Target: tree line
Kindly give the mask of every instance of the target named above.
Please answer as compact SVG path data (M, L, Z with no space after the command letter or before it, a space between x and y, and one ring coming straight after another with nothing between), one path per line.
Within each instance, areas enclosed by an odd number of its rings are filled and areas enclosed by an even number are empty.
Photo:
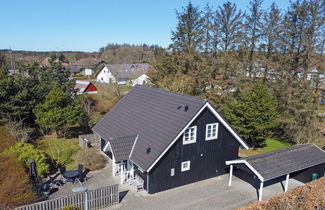
M165 50L161 47L157 45L150 45L144 44L140 45L122 44L107 44L106 46L99 49L100 57L100 59L110 64L136 63L147 63L156 57L162 54Z
M318 76L308 79L308 72L315 68L320 72L324 72L325 68L324 46L325 40L325 6L323 1L316 0L292 1L286 10L280 10L274 2L267 10L262 9L263 0L251 0L248 6L248 10L244 12L238 9L235 3L227 2L213 9L209 4L203 10L191 3L176 12L178 22L176 27L171 34L172 43L168 51L151 62L154 70L151 74L152 81L156 87L207 98L220 110L229 110L224 112L225 117L233 124L242 120L245 109L250 106L248 102L257 103L259 97L271 93L271 97L267 96L268 104L274 104L275 109L269 108L268 115L262 110L248 119L237 126L237 130L241 130L247 140L254 146L259 146L256 139L271 134L265 134L271 132L279 138L288 141L296 143L315 142L321 143L325 141L316 125L315 113L319 106L319 88L321 84ZM267 133L253 134L257 130L266 125L268 121L272 121L266 129ZM258 123L254 126L247 126L247 120ZM243 113L233 115L239 107ZM263 94L253 93L257 87ZM253 101L247 95L257 96ZM266 92L259 83L267 87ZM244 106L239 104L247 102ZM252 135L246 135L250 131Z

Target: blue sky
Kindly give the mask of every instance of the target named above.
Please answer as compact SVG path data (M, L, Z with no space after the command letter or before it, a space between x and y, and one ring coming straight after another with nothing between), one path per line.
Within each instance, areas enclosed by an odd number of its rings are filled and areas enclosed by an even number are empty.
M96 51L108 43L155 44L166 47L171 43L170 39L171 31L176 26L177 22L175 11L180 11L182 7L188 4L188 0L41 0L0 0L0 49L26 50L47 51L58 51L62 50L81 51ZM193 4L203 9L207 2L214 7L225 2L225 0L192 0ZM236 3L238 8L245 11L250 0L231 1ZM290 2L286 0L275 0L280 9L286 9ZM268 8L274 0L264 0L263 7Z

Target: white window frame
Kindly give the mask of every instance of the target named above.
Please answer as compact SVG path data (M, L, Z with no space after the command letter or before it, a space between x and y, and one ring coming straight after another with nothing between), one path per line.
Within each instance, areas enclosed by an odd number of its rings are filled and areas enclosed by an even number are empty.
M181 172L189 171L190 169L190 162L192 161L183 161L181 164ZM185 165L187 162L188 167L184 167L184 163Z
M197 130L197 126L190 126L192 127L188 127L184 132L183 137L183 145L187 144L191 144L196 142ZM193 134L194 132L193 136L193 140L191 140L191 136L192 137L190 130L193 129L194 129ZM188 133L188 139L187 141L185 135L187 131Z
M206 132L205 139L206 141L211 140L217 139L218 137L219 123L209 123L211 124L206 124ZM211 135L213 134L213 127L215 124L216 128L215 135ZM208 136L208 130L210 130L210 136L209 138ZM209 128L210 126L210 129Z
M175 168L171 168L171 176L175 176Z

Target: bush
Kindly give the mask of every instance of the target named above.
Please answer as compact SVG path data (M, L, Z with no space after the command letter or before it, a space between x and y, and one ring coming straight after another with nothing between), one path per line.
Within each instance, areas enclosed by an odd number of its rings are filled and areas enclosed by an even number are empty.
M9 148L15 144L15 140L14 139L11 135L9 131L4 127L0 127L0 141L1 145L0 149L0 153Z
M80 208L72 206L73 205L68 205L70 206L66 206L61 209L63 210L80 210Z
M18 161L28 168L29 168L30 163L30 159L34 159L36 161L36 165L38 174L40 177L44 177L49 173L50 167L50 160L48 156L44 152L40 150L35 148L33 145L26 143L17 143L6 151L4 152L7 154L13 154L17 157Z
M84 165L85 167L86 168L90 170L96 170L104 168L106 164L106 158L102 155L96 149L92 148L89 148L81 150L77 153L75 158L77 162Z
M18 121L9 120L5 126L12 136L17 142L28 142L31 138L32 133L34 132L34 128L32 128L25 126L24 125L22 120Z
M21 164L17 161L15 157L11 155L0 154L0 209L12 208L18 206L28 204L33 202L35 197L34 193L32 192L32 188L28 175Z
M73 162L72 156L74 155L79 148L71 147L67 142L59 140L49 140L51 141L47 141L48 154L50 155L52 159L56 162L58 166L61 166L66 165L72 162Z

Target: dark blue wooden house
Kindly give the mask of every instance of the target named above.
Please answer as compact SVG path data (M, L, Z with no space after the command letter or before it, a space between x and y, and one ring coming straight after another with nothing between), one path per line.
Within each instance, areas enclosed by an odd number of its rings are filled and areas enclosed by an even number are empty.
M195 97L144 86L135 86L110 112L105 115L101 121L94 126L93 131L101 138L101 150L111 157L113 162L113 175L121 174L121 182L134 182L138 185L143 184L143 188L149 193L154 193L221 175L226 173L226 161L238 158L239 147L250 148L209 103L207 100Z

